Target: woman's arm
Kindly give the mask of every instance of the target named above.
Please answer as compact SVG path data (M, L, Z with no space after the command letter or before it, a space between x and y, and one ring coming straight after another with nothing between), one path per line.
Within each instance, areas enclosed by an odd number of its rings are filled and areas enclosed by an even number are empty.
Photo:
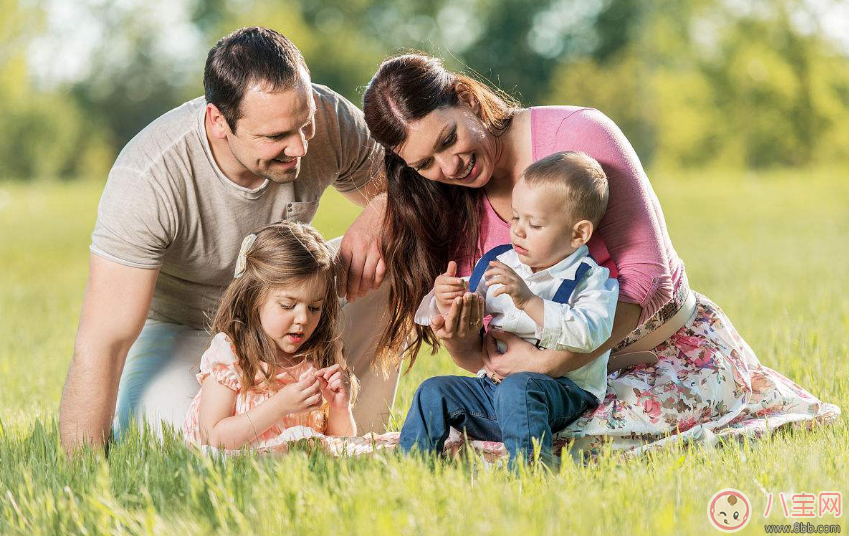
M559 150L582 150L600 162L608 178L610 194L607 211L597 230L597 235L604 243L618 271L621 301L639 305L642 310L638 323L642 323L654 314L673 297L673 274L680 263L671 245L660 204L638 157L630 143L615 123L598 110L585 109L571 115L562 122L556 134L554 146Z
M639 305L618 301L614 319L611 337L592 353L580 353L551 350L540 350L517 336L506 332L490 331L480 357L489 375L493 373L502 378L517 372L536 372L555 377L560 377L589 363L600 355L609 350L636 328L642 311ZM503 341L507 347L506 353L500 354L496 347L495 338Z

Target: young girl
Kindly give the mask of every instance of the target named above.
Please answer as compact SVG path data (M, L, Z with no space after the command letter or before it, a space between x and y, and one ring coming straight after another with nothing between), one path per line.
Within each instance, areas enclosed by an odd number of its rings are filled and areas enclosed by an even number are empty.
M238 256L235 277L226 291L213 323L214 336L208 350L203 354L197 379L202 386L186 416L183 431L188 442L229 450L248 448L262 450L285 450L289 442L306 437L355 436L356 429L352 414L352 379L345 365L340 341L334 332L340 305L336 297L334 254L317 231L306 224L283 221L268 226L245 238ZM327 438L324 444L334 443Z

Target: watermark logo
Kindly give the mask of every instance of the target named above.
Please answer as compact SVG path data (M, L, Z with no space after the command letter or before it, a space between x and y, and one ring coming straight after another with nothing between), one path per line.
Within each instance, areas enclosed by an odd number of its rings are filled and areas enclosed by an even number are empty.
M781 507L785 518L821 518L829 514L838 519L842 516L842 493L838 491L821 491L816 495L804 492L791 494L787 493L790 497L786 497L784 492L779 493ZM769 516L773 503L773 493L767 493L767 506L763 514L765 518Z
M731 488L726 488L715 493L709 502L707 512L709 520L714 527L723 532L730 533L736 532L744 528L748 523L751 517L751 504L747 496L741 491Z

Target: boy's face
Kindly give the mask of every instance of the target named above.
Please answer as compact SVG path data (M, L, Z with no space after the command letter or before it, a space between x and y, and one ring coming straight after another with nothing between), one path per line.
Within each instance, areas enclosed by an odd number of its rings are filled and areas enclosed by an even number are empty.
M515 186L512 193L511 242L521 262L531 267L534 271L546 269L556 264L575 251L583 242L573 240L573 228L577 222L567 213L563 200L563 193L546 186L529 187L522 178Z

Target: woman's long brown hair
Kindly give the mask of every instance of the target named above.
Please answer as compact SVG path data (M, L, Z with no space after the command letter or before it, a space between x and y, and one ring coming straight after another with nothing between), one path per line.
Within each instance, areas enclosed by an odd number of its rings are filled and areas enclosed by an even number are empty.
M280 221L256 232L256 240L247 252L245 272L228 286L212 324L212 333L225 333L233 344L242 371L241 392L245 392L256 385L270 382L279 372L279 367L307 360L317 368L323 368L338 362L336 325L340 310L335 288L337 269L334 253L317 231L307 224L285 221ZM320 320L310 338L304 342L290 363L278 363L277 345L262 329L259 313L261 307L271 292L278 287L311 283L317 278L325 289Z
M368 85L363 98L365 119L372 135L385 148L385 167L387 182L387 198L382 252L390 274L389 319L387 327L381 336L375 361L384 370L397 365L401 357L409 357L411 368L423 342L430 344L436 353L440 345L430 327L415 325L414 318L416 308L432 287L436 276L445 271L449 260L455 260L461 265L472 263L480 256L478 240L483 194L483 190L443 184L426 179L409 166L393 151L407 139L409 122L421 119L436 109L461 105L460 96L465 93L480 105L479 117L492 136L499 136L509 128L518 104L508 96L471 77L446 70L439 59L423 54L405 54L385 60Z

